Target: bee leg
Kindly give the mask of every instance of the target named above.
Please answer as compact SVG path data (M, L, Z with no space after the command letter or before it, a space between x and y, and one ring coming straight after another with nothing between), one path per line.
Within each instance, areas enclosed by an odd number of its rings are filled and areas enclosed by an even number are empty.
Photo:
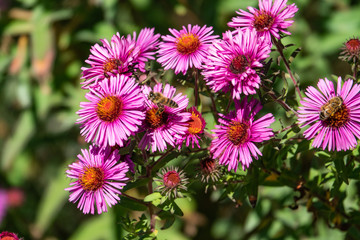
M158 104L158 108L156 112L156 115L159 115L163 113L164 111L164 106L162 104Z

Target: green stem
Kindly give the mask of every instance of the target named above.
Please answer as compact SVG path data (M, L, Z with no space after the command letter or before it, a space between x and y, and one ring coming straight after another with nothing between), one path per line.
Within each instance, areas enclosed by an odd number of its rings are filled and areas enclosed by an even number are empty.
M355 81L357 81L357 75L358 61L356 57L354 60L354 67L353 76Z
M271 92L267 92L267 93L272 99L280 104L284 109L288 111L292 111L296 116L300 115L293 109L282 100L277 98L275 94Z
M129 195L125 194L127 193L122 193L122 195L130 199L139 203L148 207L150 204L151 203L147 203L140 199L138 199Z
M150 168L151 171L153 167L157 164L169 154L174 148L172 146L168 151L163 154L160 158L151 165L149 166Z
M288 73L293 82L295 88L297 93L302 101L302 96L298 85L297 82L294 77L291 71L290 66L287 60L284 55L283 51L283 47L281 43L281 40L277 40L276 38L272 36L272 41L276 47L284 63Z
M283 129L276 132L274 132L274 134L278 134L283 132L289 129L290 129L295 126L299 124L295 123L291 125L284 128Z
M156 218L156 214L154 214L154 210L152 204L148 204L150 205L147 205L149 210L150 220L150 228L151 232L154 232L155 228ZM153 182L153 178L151 176L151 170L152 172L151 166L147 166L146 169L146 175L149 179L148 184L148 193L149 195L153 193L152 182Z
M194 73L195 77L194 84L195 85L194 88L195 102L195 106L198 107L199 98L198 83L199 74L198 69L194 69Z

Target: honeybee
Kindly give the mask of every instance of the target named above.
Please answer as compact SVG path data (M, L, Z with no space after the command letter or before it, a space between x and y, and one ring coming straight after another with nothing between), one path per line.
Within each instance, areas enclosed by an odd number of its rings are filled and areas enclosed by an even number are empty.
M321 110L319 115L320 119L320 120L324 121L328 119L329 117L333 115L338 111L340 110L343 103L343 99L341 97L337 96L338 97L334 97L321 107Z
M167 106L173 108L177 108L178 106L178 104L174 101L169 98L166 97L162 94L158 92L154 92L152 90L149 94L149 100L150 100L154 103L158 105L158 107L164 109L163 105L164 106Z

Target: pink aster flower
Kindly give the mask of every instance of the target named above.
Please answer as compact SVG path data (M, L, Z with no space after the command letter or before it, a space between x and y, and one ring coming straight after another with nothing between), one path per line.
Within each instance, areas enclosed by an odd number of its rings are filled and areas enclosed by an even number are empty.
M105 39L101 40L103 46L96 44L90 48L91 53L89 57L85 62L91 66L89 67L83 67L81 68L83 76L81 78L85 80L80 84L83 84L82 88L86 89L90 86L96 85L105 78L109 78L111 76L115 76L118 74L125 74L130 75L130 68L133 63L135 42L130 38L121 37L119 33L118 33L111 38L111 44Z
M184 111L188 104L188 98L180 93L173 97L176 91L176 89L168 84L162 90L162 84L158 84L154 86L153 91L149 86L144 86L143 91L144 95L148 97L145 98L146 113L146 117L142 127L145 133L139 144L140 149L151 149L152 153L157 150L162 151L166 149L168 144L174 147L178 139L181 139L188 129L188 122L192 113ZM148 98L150 91L162 93L163 97L170 99L177 103L178 107L175 108L164 105L162 111L159 110L159 106L150 100Z
M157 48L159 41L160 34L155 34L154 36L154 28L150 29L149 28L145 28L140 31L140 32L137 39L136 38L136 32L133 33L133 40L136 40L135 49L134 48L134 53L136 56L134 60L134 61L137 65L137 67L140 71L145 72L145 63L149 60L154 60L155 50L157 50ZM130 42L131 40L132 39L127 40ZM128 35L128 39L129 37L131 35Z
M294 21L292 20L286 20L293 17L298 10L298 9L294 3L290 5L286 5L287 0L267 0L259 0L259 10L252 7L248 7L249 13L241 9L235 13L241 15L236 17L232 18L232 21L228 23L228 27L239 28L244 28L255 29L260 36L264 36L267 41L271 42L271 35L278 39L280 39L279 31L280 32L290 35L292 34L285 29L291 26Z
M7 191L4 189L0 189L0 225L2 221L6 214L8 206L8 200Z
M257 159L258 155L263 156L255 144L257 142L261 143L262 142L270 139L274 135L271 128L268 127L275 121L273 114L269 113L259 119L254 121L254 116L259 112L262 107L259 101L254 99L249 102L246 97L239 103L235 102L236 111L232 111L226 115L220 114L219 122L223 125L215 125L216 129L213 130L213 140L210 147L210 152L213 156L213 158L219 159L219 164L228 166L228 170L234 169L236 172L239 162L240 162L244 170L249 167L253 157Z
M104 79L97 88L92 89L84 96L91 102L81 102L80 105L81 109L76 113L81 117L76 122L81 125L81 135L85 136L85 139L88 143L94 141L97 145L105 147L109 145L113 146L116 144L122 147L129 136L135 133L138 129L138 125L141 125L142 121L145 117L145 113L143 111L143 97L140 88L133 78L122 75L121 76L117 75L116 77L111 76L110 79Z
M0 240L2 239L5 240L23 240L23 238L19 238L17 235L17 234L10 232L4 231L0 233Z
M203 133L206 125L206 123L200 112L198 112L195 106L194 106L189 109L186 111L191 113L190 119L188 122L188 128L186 132L182 137L182 138L178 140L179 149L180 149L183 142L185 141L187 148L189 145L191 141L192 147L193 148L194 148L194 144L195 142L199 149L200 148L199 141L200 137L199 135Z
M184 75L188 69L194 67L200 69L203 62L207 54L207 51L213 40L219 37L215 35L211 35L213 32L211 27L206 27L206 25L201 28L198 25L192 26L189 24L187 29L184 25L183 29L179 31L174 29L169 29L169 30L173 36L170 35L162 36L164 42L160 43L158 53L160 57L156 60L161 63L165 70L170 69L174 69L176 75L181 71Z
M307 97L299 102L304 106L299 108L299 123L302 124L301 127L310 126L304 133L305 139L310 139L315 138L311 146L324 149L328 148L329 151L335 151L348 150L356 147L357 143L356 138L360 139L360 84L354 84L353 80L346 80L342 87L342 80L340 76L338 79L336 92L333 83L326 78L324 79L320 79L317 85L319 89L318 90L311 86L307 88L305 93Z
M94 214L96 204L97 213L107 212L107 205L111 206L116 204L120 199L121 192L120 191L126 184L123 182L129 179L125 176L129 167L127 163L123 162L117 164L120 158L117 150L111 151L110 147L105 151L99 151L97 147L90 146L90 150L82 149L82 155L78 154L78 161L71 164L66 172L69 178L75 179L75 182L70 183L70 187L65 189L65 190L70 192L69 202L78 202L78 207L85 214L89 213Z
M223 36L223 40L217 41L209 48L207 60L205 62L202 73L207 85L216 92L221 90L226 92L230 90L233 98L240 99L240 94L243 93L246 95L256 93L255 89L258 89L261 81L259 74L257 73L257 69L263 67L262 61L268 57L270 52L270 45L261 38L259 38L254 30L251 31L248 29L243 31L239 30L234 37L230 31L227 31Z

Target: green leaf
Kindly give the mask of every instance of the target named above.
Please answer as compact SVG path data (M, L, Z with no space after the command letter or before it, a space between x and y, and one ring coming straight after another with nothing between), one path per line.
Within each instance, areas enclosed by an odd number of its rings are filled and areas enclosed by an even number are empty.
M2 150L1 159L2 159L1 164L1 168L6 171L10 169L14 161L19 153L23 151L23 149L27 143L33 135L35 131L35 124L31 110L25 110L21 115L18 121L17 121L15 130L11 137L6 141Z
M183 212L182 211L179 207L175 202L174 200L166 200L165 202L157 206L165 211L170 212L172 214L178 215L179 216L183 216Z
M18 35L27 34L31 32L33 28L33 24L31 22L22 20L13 20L7 25L6 26L4 30L3 35Z
M122 196L121 198L120 205L131 210L138 211L144 211L148 208L145 205L131 199L126 197L127 196Z
M159 192L155 192L153 193L148 195L144 198L144 202L151 202L158 199L162 198L162 196Z
M116 227L114 221L111 211L110 212L104 213L98 216L92 218L82 224L74 234L73 233L69 239L70 240L78 240L82 239L91 240L100 240L98 239L115 240L116 238L114 232L116 231L112 230Z
M175 220L175 216L164 211L161 211L158 215L159 218L164 221L165 219L165 222L163 226L162 225L161 230L164 230L169 228L174 224Z
M123 190L124 192L130 189L135 188L142 186L145 186L149 181L150 180L145 178L143 179L139 179L133 182L131 182L127 183L127 184L124 188Z
M158 170L159 169L166 165L168 162L176 158L180 155L180 152L175 150L175 148L173 151L161 160L162 161L158 163L155 165L156 166L152 168L152 172L157 172Z
M52 179L47 186L45 193L42 197L40 201L39 208L37 211L36 221L35 222L34 227L41 236L45 231L46 231L61 209L66 202L68 197L68 192L63 189L69 186L69 181L64 174L64 170L67 166L67 162L61 167L59 167L58 171L57 176Z

